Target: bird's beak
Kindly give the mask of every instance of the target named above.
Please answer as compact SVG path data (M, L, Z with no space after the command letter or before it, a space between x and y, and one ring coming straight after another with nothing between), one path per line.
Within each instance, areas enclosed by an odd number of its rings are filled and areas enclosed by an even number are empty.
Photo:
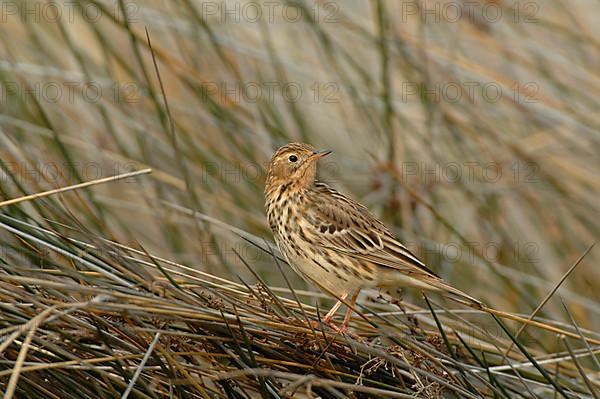
M320 150L314 152L311 157L317 159L321 158L331 153L333 151L329 150Z

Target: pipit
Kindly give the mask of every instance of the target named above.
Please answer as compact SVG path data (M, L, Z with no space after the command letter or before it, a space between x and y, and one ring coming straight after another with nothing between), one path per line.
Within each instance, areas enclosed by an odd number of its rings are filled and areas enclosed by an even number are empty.
M278 247L292 268L306 280L316 285L339 300L325 316L323 321L335 328L331 322L336 311L347 299L348 308L339 331L343 332L347 330L353 308L360 290L364 288L385 288L413 287L425 290L441 291L457 301L482 307L480 302L446 283L395 238L391 231L364 206L345 196L326 184L317 180L317 161L332 151L316 151L310 144L290 143L278 149L273 156L269 166L265 190L265 204L268 221Z

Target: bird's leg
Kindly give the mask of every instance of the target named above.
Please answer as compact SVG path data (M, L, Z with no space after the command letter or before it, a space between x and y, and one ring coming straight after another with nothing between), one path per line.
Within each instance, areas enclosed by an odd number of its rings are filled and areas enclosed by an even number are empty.
M323 321L327 324L331 324L331 320L336 312L343 303L342 301L346 299L348 295L347 293L340 297L341 299L342 300L336 302L336 303L329 311L324 317Z
M349 324L354 308L357 298L359 294L360 290L356 290L354 294L353 294L351 298L348 306L346 312L343 322L339 330L339 332L343 333L344 332L348 329Z

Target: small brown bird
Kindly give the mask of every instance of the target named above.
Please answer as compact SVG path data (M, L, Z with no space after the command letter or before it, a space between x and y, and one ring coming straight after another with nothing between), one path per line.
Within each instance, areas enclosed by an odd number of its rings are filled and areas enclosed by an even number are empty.
M294 270L308 281L318 286L327 293L344 301L349 297L349 306L340 331L345 332L358 294L362 288L383 288L414 287L426 290L443 291L458 301L482 307L479 301L448 285L396 239L389 229L365 207L316 179L317 161L332 151L316 151L310 144L290 143L278 149L273 156L269 166L265 190L265 203L268 221L278 247ZM332 317L343 302L339 300L323 318L330 326Z

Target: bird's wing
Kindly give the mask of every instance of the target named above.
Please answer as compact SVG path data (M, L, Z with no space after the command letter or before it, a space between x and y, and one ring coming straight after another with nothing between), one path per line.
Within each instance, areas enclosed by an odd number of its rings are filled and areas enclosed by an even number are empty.
M318 201L314 206L308 207L304 216L305 220L310 223L319 235L319 245L341 252L353 255L355 257L378 265L396 269L406 274L419 275L436 280L440 278L423 263L401 243L397 240L384 224L377 219L367 208L347 197L323 183L317 183L314 201Z

